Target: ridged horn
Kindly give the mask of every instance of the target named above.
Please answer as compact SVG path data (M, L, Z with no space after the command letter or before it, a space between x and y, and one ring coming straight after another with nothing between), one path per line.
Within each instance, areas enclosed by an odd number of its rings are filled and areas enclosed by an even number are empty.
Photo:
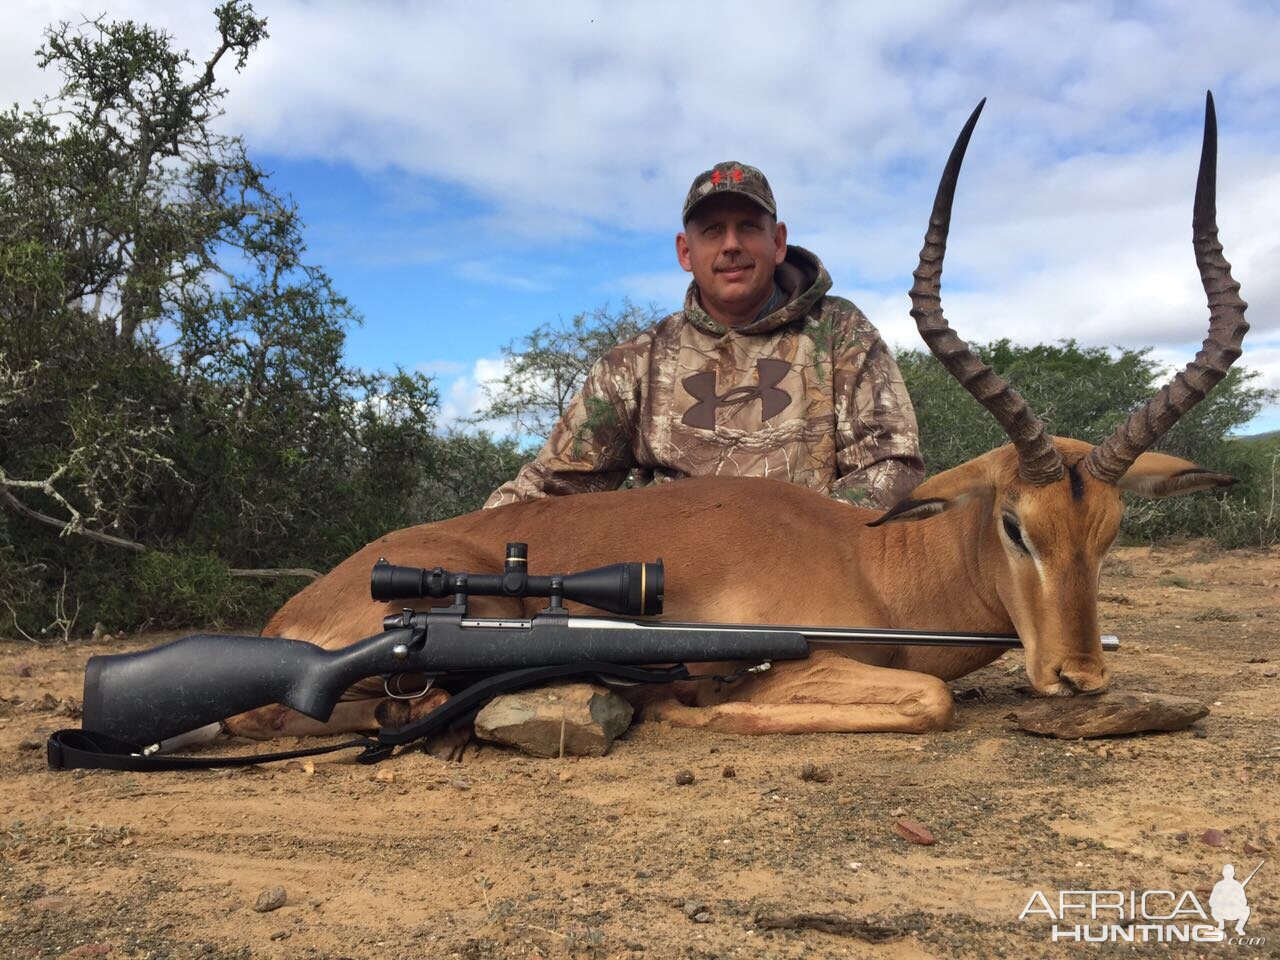
M1115 485L1141 454L1155 444L1184 414L1197 404L1226 374L1232 363L1241 355L1241 343L1250 326L1243 318L1247 305L1239 296L1239 284L1233 279L1218 238L1216 218L1216 180L1217 126L1212 92L1207 93L1204 135L1193 214L1193 245L1210 312L1209 332L1194 360L1140 408L1134 411L1105 441L1090 452L1083 465L1097 479Z
M944 318L940 297L941 277L954 195L960 169L973 130L985 103L985 97L972 113L956 141L941 178L910 294L912 305L911 314L924 341L943 365L995 418L1018 450L1020 476L1031 484L1042 485L1059 480L1064 473L1061 458L1042 422L1017 391L974 354L966 342L959 338Z

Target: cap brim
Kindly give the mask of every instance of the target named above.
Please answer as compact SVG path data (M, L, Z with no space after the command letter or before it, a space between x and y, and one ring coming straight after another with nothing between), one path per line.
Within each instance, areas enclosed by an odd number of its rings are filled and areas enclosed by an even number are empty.
M757 196L745 190L736 189L732 187L724 187L709 193L695 201L684 213L682 223L687 224L697 210L708 202L718 197L732 194L747 199L771 216L777 217L776 209L771 209Z

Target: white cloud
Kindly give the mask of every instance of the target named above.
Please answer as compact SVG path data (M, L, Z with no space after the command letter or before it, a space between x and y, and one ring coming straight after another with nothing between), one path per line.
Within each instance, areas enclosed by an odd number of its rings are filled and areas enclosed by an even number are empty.
M458 369L440 370L442 380L452 373L452 379L440 386L442 398L438 425L444 430L453 427L468 428L464 421L479 413L488 403L484 388L486 384L499 380L506 372L507 361L503 358L482 357L473 362L469 370L457 364ZM511 424L504 421L486 421L482 426L497 435L506 435L512 432ZM419 365L419 369L432 365L432 361Z
M421 211L424 222L450 197L467 197L470 220L449 230L471 230L496 243L458 245L449 232L426 225L418 242L362 237L366 258L448 263L465 277L533 291L547 278L521 269L520 251L613 240L618 233L669 238L692 174L717 160L733 156L767 170L795 241L824 257L840 291L855 296L893 343L915 344L906 297L936 179L952 139L975 102L990 97L961 180L944 289L949 318L963 336L1182 348L1202 337L1206 314L1190 253L1189 222L1204 89L1216 89L1221 130L1220 226L1254 323L1243 362L1277 383L1276 335L1280 332L1279 222L1280 16L1271 4L1158 0L1115 6L1068 2L1024 4L950 0L908 4L795 3L781 16L773 3L742 1L727 10L678 2L425 5L262 0L271 35L238 76L226 70L228 128L246 134L254 150L350 164L399 190L397 204ZM76 0L10 2L0 42L0 85L7 101L50 89L29 58L44 23L88 9ZM162 24L199 55L210 48L214 24L205 1L97 0L90 9ZM640 273L605 282L604 292L676 306L687 280L672 261L671 275ZM449 386L449 410L475 409L476 370Z

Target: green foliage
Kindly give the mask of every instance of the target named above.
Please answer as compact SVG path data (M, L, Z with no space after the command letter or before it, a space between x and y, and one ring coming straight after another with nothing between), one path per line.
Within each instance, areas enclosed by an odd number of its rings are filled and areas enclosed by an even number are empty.
M657 323L663 316L656 306L638 307L625 300L620 308L613 312L607 304L588 313L579 313L570 320L540 325L518 343L510 343L501 348L507 367L504 377L485 388L488 406L475 417L475 421L509 420L518 438L545 440L582 387L592 366L607 351Z
M1227 437L1254 417L1271 395L1252 384L1255 375L1235 367L1207 397L1183 417L1154 449L1188 459L1208 469L1233 475L1239 482L1228 490L1160 501L1131 498L1121 535L1131 539L1151 540L1182 536L1206 536L1228 546L1269 544L1280 540L1280 524L1272 508L1277 462L1262 449ZM1054 345L1021 346L1002 340L973 348L1020 392L1054 434L1099 443L1169 378L1146 350L1122 350L1115 354L1099 347L1085 348L1070 340ZM922 447L930 474L947 470L1009 441L994 420L926 350L910 350L896 357L912 398L920 426Z
M327 567L388 529L476 506L516 469L514 445L436 435L438 396L429 378L410 372L369 373L343 363L345 331L360 319L323 270L307 262L302 223L291 199L277 194L238 138L215 131L222 95L215 76L228 62L238 70L267 32L249 3L234 0L217 7L215 49L201 63L173 47L171 37L144 24L99 21L51 27L38 61L62 74L59 92L29 108L0 111L0 587L6 604L0 630L33 634L74 621L81 632L100 619L110 631L141 624L255 620L301 583L295 579L265 584L233 577L234 568ZM125 552L103 538L143 545L147 553Z

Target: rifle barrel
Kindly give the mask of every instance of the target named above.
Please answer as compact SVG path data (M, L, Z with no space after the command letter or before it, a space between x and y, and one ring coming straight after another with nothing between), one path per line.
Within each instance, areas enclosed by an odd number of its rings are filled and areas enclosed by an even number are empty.
M689 622L581 616L569 618L569 628L618 629L645 628L646 624L668 629L686 629L703 631L800 633L810 642L829 643L880 644L935 646L984 646L1013 649L1022 647L1020 637L1008 634L976 633L879 628L854 628L818 626ZM1101 635L1102 650L1113 651L1120 649L1116 635Z

